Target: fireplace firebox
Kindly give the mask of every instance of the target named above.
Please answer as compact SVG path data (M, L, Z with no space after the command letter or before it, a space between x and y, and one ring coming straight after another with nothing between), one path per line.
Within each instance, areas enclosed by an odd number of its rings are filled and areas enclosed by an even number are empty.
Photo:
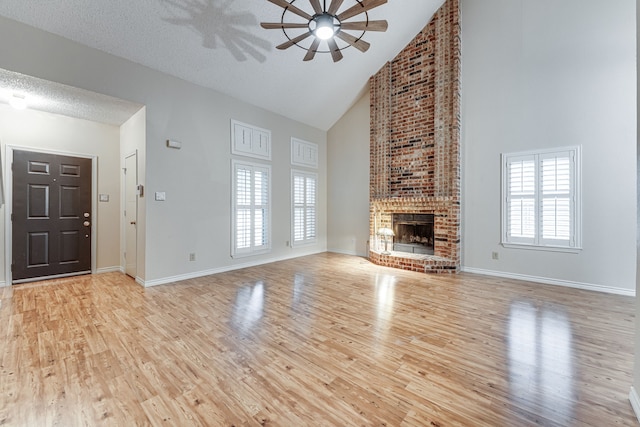
M393 230L395 235L393 249L395 251L419 254L434 255L434 214L416 214L400 213L392 215L392 222Z

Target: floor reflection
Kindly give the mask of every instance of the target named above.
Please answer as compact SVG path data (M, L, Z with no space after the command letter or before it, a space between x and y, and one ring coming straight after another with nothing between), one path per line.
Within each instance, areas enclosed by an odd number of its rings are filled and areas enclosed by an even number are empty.
M514 301L511 306L509 315L508 346L509 380L510 389L513 399L526 406L532 412L561 423L570 421L573 413L574 390L572 330L569 319L563 308L552 306L536 307L533 303L526 301Z
M235 329L240 333L244 335L252 329L263 316L264 308L264 281L259 281L254 284L241 287L237 292L233 309L232 324Z
M397 279L394 275L376 274L375 281L376 310L375 323L375 337L377 342L386 342L387 336L389 329L390 323L393 317L394 302L395 296L395 287ZM382 351L380 347L376 344L376 353Z
M300 302L301 297L303 296L305 280L304 275L296 273L294 276L294 282L292 302L292 307L297 308Z

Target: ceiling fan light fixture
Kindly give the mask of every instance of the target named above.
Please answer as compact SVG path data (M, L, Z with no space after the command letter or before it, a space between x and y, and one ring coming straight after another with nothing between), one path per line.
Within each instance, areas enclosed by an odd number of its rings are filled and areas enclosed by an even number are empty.
M336 22L335 17L325 12L325 13L315 16L310 22L310 29L316 37L322 40L327 40L333 37L336 33L339 28L339 22L337 25Z

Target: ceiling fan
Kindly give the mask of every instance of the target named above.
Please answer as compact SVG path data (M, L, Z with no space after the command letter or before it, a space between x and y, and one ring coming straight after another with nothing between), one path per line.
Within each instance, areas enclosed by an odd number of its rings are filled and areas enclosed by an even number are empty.
M386 20L369 20L368 11L385 3L389 0L355 0L355 4L341 12L339 11L345 0L331 0L328 9L326 0L308 0L313 12L308 12L293 5L297 0L267 0L270 2L285 9L279 23L260 23L264 29L281 29L289 40L275 47L283 50L295 45L307 50L304 61L309 61L313 59L316 53L330 53L334 62L340 61L343 57L341 50L351 46L365 53L371 45L362 39L366 31L378 31L383 32L387 30L388 24ZM349 22L347 20L363 13L365 14L365 20ZM284 22L288 12L297 15L291 19L303 22ZM292 36L286 31L298 29L306 30L298 35ZM309 46L301 43L310 37L314 37ZM326 42L328 50L319 50L322 42ZM340 39L343 46L339 46L336 39ZM354 31L356 35L344 31Z

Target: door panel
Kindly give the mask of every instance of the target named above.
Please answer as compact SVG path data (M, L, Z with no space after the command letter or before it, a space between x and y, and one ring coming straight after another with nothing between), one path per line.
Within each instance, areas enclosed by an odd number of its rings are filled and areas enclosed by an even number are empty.
M125 158L125 273L131 277L135 278L137 274L137 203L138 199L137 180L137 154L133 154Z
M12 247L13 262L12 269L13 282L21 282L55 276L91 273L91 197L92 163L91 159L15 150L13 154Z

